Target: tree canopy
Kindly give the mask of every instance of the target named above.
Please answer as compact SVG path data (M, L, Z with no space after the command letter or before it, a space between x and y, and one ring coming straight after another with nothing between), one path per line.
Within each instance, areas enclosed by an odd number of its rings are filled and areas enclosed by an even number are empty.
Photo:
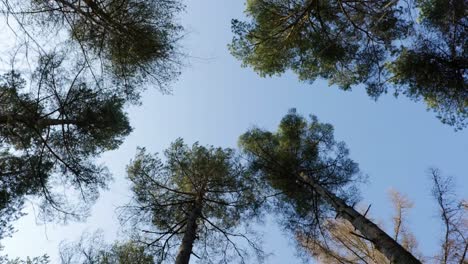
M364 84L370 97L375 98L388 91L392 91L396 94L402 93L415 100L424 100L428 108L436 112L442 121L457 128L462 128L467 125L468 105L466 38L468 23L465 13L465 0L367 1L349 1L335 0L331 1L295 0L247 0L246 9L247 21L232 20L232 28L235 36L230 46L232 54L243 62L244 66L250 66L262 76L280 74L292 69L301 79L312 82L319 78L323 78L345 90L359 84Z
M254 128L240 136L239 143L241 149L248 158L250 169L272 188L273 193L279 192L277 196L277 205L280 213L286 216L289 227L294 230L303 227L302 222L311 222L306 228L318 232L318 228L324 219L334 217L334 210L317 191L310 191L308 185L301 183L301 175L309 177L322 186L352 204L356 202L358 198L355 185L362 178L357 164L348 157L349 152L344 143L335 140L333 134L333 127L329 124L320 123L315 115L310 117L310 123L293 109L282 119L276 133Z
M66 76L50 75L49 71L60 71L59 65L54 64L56 68L42 68L38 74L41 81L38 90L25 93L24 88L25 82L19 73L13 71L0 77L0 168L1 172L0 185L0 218L2 222L0 237L7 235L10 231L8 223L20 216L23 203L26 198L37 196L44 198L43 216L47 218L56 209L67 216L78 218L87 214L87 208L67 203L65 196L57 194L57 183L68 189L67 194L74 188L85 203L88 204L97 198L99 188L105 187L110 176L105 167L94 163L93 159L103 152L117 148L122 142L123 138L129 134L131 130L126 114L123 110L123 100L111 94L98 93L88 87L87 83L79 79L67 79Z
M130 240L129 241L121 242L117 241L112 244L108 244L104 242L103 235L99 230L91 234L87 232L83 233L79 240L75 242L69 242L63 241L60 246L59 252L60 258L60 264L128 264L132 263L145 264L155 264L153 257L145 252L145 248L137 244Z
M0 2L0 7L17 39L18 44L15 59L23 61L25 56L29 61L36 61L33 55L40 56L53 52L66 54L67 66L72 67L81 67L80 75L84 76L96 82L97 87L117 90L128 99L136 101L143 87L147 84L158 87L164 91L168 90L167 83L178 75L179 61L177 42L182 29L174 16L184 8L178 0L159 0L155 1L141 0L107 0L103 1L89 0L72 1L68 0L41 1L37 0L25 1L9 0ZM19 68L24 65L14 65Z
M309 122L292 109L281 121L277 132L271 132L255 128L247 132L240 137L240 147L247 156L250 169L262 180L268 183L273 192L277 192L276 201L278 212L285 217L283 222L287 228L295 233L300 233L312 239L326 239L325 233L323 229L330 219L340 218L351 224L359 233L354 234L368 240L390 261L396 263L421 263L416 258L363 214L353 208L356 201L356 184L359 180L359 172L358 165L349 158L349 152L344 143L335 140L333 134L333 127L329 124L319 123L316 117L312 116Z
M69 218L80 219L88 213L88 205L97 198L100 189L105 188L111 176L104 165L96 164L95 160L102 152L116 149L131 130L124 107L128 103L138 103L139 95L146 83L165 90L167 83L177 75L179 65L176 42L182 29L174 16L184 8L179 1L110 0L102 1L89 0L25 1L8 0L0 2L0 10L8 29L16 37L11 42L11 50L3 51L1 69L10 68L0 78L0 239L12 232L10 223L22 215L21 211L25 198L41 196L45 202L41 205L42 219L49 219L58 213ZM77 196L58 195L59 187L65 188L67 195L76 192ZM12 54L7 66L4 53Z
M85 234L77 243L62 243L59 260L64 264L95 263L166 263L187 264L196 257L202 263L247 263L252 256L262 263L265 255L260 247L261 240L249 224L261 220L265 212L274 212L285 229L290 232L300 247L326 263L394 263L417 264L427 260L416 251L416 241L405 223L405 214L412 204L402 196L394 195L396 215L393 219L394 229L387 233L368 216L370 206L365 210L355 209L359 198L358 187L363 178L357 163L352 160L345 144L335 139L333 125L319 122L315 115L307 119L292 110L282 119L275 132L253 127L239 137L240 153L233 149L194 144L190 146L178 139L160 156L139 148L136 156L126 168L131 190L131 202L119 208L119 219L130 239L107 244L99 233L89 236ZM117 149L132 131L126 107L140 103L140 94L149 86L154 86L164 93L170 91L168 84L178 76L181 63L178 45L182 29L176 15L185 8L179 0L0 0L0 17L4 19L6 40L0 52L0 240L15 232L11 223L23 216L26 200L39 201L39 221L80 219L89 215L91 206L112 178L106 166L97 161L103 152ZM278 75L291 70L302 80L312 82L321 77L347 91L362 85L373 100L388 92L418 101L423 100L442 122L461 130L467 125L468 105L466 39L467 20L465 0L380 0L370 1L324 0L246 0L246 21L232 20L235 36L230 46L231 53L262 76ZM452 182L432 169L433 193L438 205L444 231L440 252L430 260L442 264L464 264L468 251L467 203L452 196ZM45 264L51 262L47 255L25 259L0 256L0 264Z
M192 254L205 263L214 263L218 260L232 262L237 257L243 264L250 250L238 244L241 239L253 248L255 255L261 256L261 251L257 244L257 238L248 232L247 225L242 219L250 220L259 213L258 208L261 197L255 193L255 185L253 180L244 168L234 150L201 146L197 143L189 147L179 138L164 152L166 159L165 163L155 155L147 154L145 149L139 149L137 155L128 168L128 176L131 183L134 199L129 205L123 208L122 220L126 223L130 221L132 231L138 230L138 241L152 249L156 258L163 261L187 264Z

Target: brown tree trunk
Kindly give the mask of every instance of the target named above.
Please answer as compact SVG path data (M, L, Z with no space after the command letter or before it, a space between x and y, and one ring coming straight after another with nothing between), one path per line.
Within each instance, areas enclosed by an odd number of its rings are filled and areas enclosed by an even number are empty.
M197 199L194 204L193 210L189 213L185 230L182 240L175 262L175 264L188 264L191 256L193 247L197 232L197 221L201 215L202 207L201 200Z
M376 248L380 252L392 263L399 264L420 264L422 263L392 238L371 221L351 207L346 204L343 200L316 183L306 177L301 177L303 181L307 184L331 205L332 205L337 212L338 216L350 222L360 233L362 237L370 241Z

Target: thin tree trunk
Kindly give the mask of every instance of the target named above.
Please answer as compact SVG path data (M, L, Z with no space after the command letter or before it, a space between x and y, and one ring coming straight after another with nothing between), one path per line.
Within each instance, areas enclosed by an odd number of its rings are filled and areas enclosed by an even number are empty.
M62 119L42 119L38 121L38 125L41 127L55 126L68 125L78 125L79 123L80 122L76 120Z
M391 263L400 264L420 264L422 263L392 238L371 221L351 207L346 204L343 200L310 179L306 177L301 177L303 181L316 191L320 196L332 205L337 212L338 216L350 222L356 230L360 232L363 237L373 243L377 250L381 252Z
M174 264L188 264L191 256L193 247L197 232L197 220L200 218L202 209L201 198L199 202L198 198L194 204L194 208L190 213L188 217L186 227L178 253Z
M44 118L37 120L33 120L39 128L40 127L56 126L63 125L77 125L79 122L76 120L62 119L58 119ZM23 116L13 115L0 115L0 125L4 124L20 122L23 123L31 123L31 119Z

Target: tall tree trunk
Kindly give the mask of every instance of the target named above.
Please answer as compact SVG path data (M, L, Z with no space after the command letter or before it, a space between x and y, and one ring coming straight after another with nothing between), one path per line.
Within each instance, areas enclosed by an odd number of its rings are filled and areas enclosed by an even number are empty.
M188 216L187 222L184 234L175 262L175 264L188 264L189 262L197 232L197 220L200 218L202 209L201 199L197 199L194 204L193 209Z
M400 264L420 264L422 263L386 233L375 224L364 216L348 205L340 198L312 180L305 177L300 177L301 179L331 205L332 205L337 212L338 216L350 222L356 230L360 232L363 237L373 243L377 250L383 254L391 263Z

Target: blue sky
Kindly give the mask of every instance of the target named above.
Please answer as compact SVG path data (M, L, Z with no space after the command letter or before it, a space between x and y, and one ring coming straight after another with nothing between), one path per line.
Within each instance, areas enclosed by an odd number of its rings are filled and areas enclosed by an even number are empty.
M312 84L300 82L291 74L270 78L261 78L248 68L241 68L239 63L228 53L227 46L231 39L230 19L243 17L244 1L186 0L187 8L180 18L187 32L181 44L184 52L188 55L180 79L172 85L173 95L163 95L153 88L144 93L142 106L130 108L130 118L134 131L127 139L120 149L103 155L102 160L110 169L114 176L115 180L94 207L92 216L84 223L36 225L31 208L27 210L30 214L17 222L15 226L19 231L11 238L4 240L5 252L13 257L20 256L49 254L55 260L59 243L64 239L76 240L84 230L103 229L107 240L111 241L119 237L119 228L114 209L128 201L130 194L125 177L125 166L134 155L137 146L146 146L151 152L162 152L176 137L182 137L188 144L198 141L202 144L236 148L238 136L254 125L267 129L275 129L289 108L295 108L303 115L314 114L323 122L334 124L336 138L346 142L351 151L351 157L360 164L361 170L369 176L369 182L361 186L364 205L372 204L371 215L376 218L388 221L393 211L386 192L392 187L407 195L416 204L409 217L411 229L419 240L420 250L426 254L434 254L440 239L441 226L438 221L435 204L430 196L430 180L426 170L431 166L438 167L443 173L456 177L458 194L467 198L468 182L468 131L454 132L453 128L441 124L432 112L427 112L422 102L416 103L402 97L397 99L390 95L384 95L376 102L367 97L362 87L357 87L348 93L327 85L327 81L317 81ZM272 221L260 229L265 232L265 250L274 254L266 263L301 263L300 259L295 257L295 250L289 236L281 231Z

